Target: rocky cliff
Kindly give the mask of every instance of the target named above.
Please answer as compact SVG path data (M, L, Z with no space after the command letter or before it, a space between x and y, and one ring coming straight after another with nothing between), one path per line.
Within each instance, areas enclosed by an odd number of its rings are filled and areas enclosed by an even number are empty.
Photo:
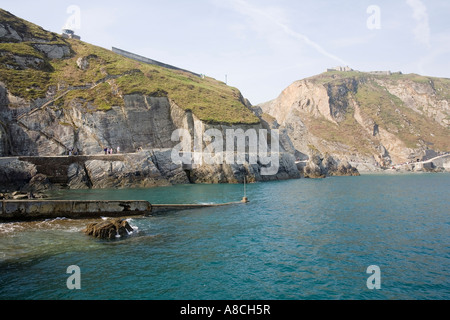
M258 106L261 111L272 116L285 131L291 140L295 149L302 153L310 155L317 151L324 158L329 155L357 166L360 171L372 171L399 164L424 160L446 153L450 150L450 80L416 75L393 74L389 75L377 75L361 72L328 72L317 76L295 82L283 91L278 98Z
M75 188L121 188L158 186L182 183L240 183L246 177L251 182L305 177L318 178L335 175L358 175L358 169L371 171L394 164L439 155L449 150L449 116L450 80L408 75L377 76L356 72L332 72L296 82L286 89L277 99L258 106L252 106L237 89L209 77L199 77L191 73L142 63L75 39L65 39L0 9L0 191L11 190L40 191L56 187ZM275 129L279 131L279 171L270 175L263 175L268 163L249 161L249 154L243 163L184 164L173 161L172 150L181 142L173 139L173 132L184 129L193 141L213 129L225 138L228 129L260 132ZM105 155L104 148L119 148L121 153ZM246 141L246 151L250 151L250 141ZM205 148L208 142L202 141L200 147Z
M207 130L216 129L225 137L227 129L256 130L271 129L250 109L251 105L237 89L211 78L204 78L185 72L137 62L104 49L76 40L63 38L0 9L0 157L5 157L0 172L0 182L3 188L43 189L42 181L51 182L45 187L93 188L144 187L184 183L235 183L243 181L244 176L253 181L296 178L300 177L293 155L281 148L280 170L272 176L261 175L262 164L225 164L188 166L173 162L170 151L181 141L172 141L172 135L176 129L185 129L193 140L204 135ZM113 148L116 153L119 146L121 156L103 157L105 148Z

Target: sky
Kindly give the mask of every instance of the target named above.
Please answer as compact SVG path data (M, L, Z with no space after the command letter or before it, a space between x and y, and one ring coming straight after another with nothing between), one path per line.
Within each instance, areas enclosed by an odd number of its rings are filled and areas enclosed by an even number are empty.
M277 98L284 89L296 81L322 73L328 68L339 66L347 66L360 71L389 71L450 78L450 1L446 0L294 0L165 0L129 1L41 0L1 0L0 7L47 30L60 33L64 27L72 29L86 42L108 49L117 47L162 62L212 77L238 89L254 105Z

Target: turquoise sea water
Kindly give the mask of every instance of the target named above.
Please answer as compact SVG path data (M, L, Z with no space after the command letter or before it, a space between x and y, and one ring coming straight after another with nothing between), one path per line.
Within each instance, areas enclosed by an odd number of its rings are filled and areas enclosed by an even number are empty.
M0 299L40 299L217 300L402 299L450 299L450 174L417 174L413 175L370 175L358 177L339 177L316 180L305 179L247 185L247 194L251 202L224 207L182 211L159 216L129 219L136 231L128 237L112 241L102 241L85 236L81 230L92 221L62 219L30 223L0 224ZM153 189L69 191L55 195L59 198L82 199L133 199L148 200L153 203L223 203L243 199L243 185L188 185ZM368 290L366 269L373 264L380 267L381 290ZM66 283L68 278L67 267L77 265L81 273L81 290L68 290Z

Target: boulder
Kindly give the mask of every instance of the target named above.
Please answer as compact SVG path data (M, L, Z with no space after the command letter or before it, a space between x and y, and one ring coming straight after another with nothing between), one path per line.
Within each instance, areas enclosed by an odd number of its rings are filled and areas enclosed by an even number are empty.
M33 45L36 50L40 51L45 54L48 58L53 59L61 59L69 57L71 53L71 48L67 45L52 44L48 44L38 43L40 44L35 44Z
M345 162L340 164L339 165L337 171L333 173L333 175L338 176L360 176L358 170L347 162Z
M426 172L438 172L440 171L439 168L436 167L433 162L427 162L429 163L424 163L423 166L423 171Z
M314 162L310 160L304 168L304 172L303 173L305 178L310 178L315 179L320 178L324 178L326 177L326 173L324 172L323 168Z
M133 232L134 230L125 219L113 219L111 220L107 220L97 223L93 223L87 226L84 232L87 235L92 236L96 238L113 240L113 239L121 237L128 236L130 232Z
M15 191L19 190L28 184L34 175L35 176L37 172L36 166L30 163L13 158L0 158L0 187L3 192L10 191Z
M36 193L40 193L48 191L52 189L52 185L49 179L46 175L42 174L38 174L34 176L33 176L30 181L23 189L23 191L27 192Z
M331 155L327 154L326 154L322 162L323 167L326 168L327 173L330 173L338 171L339 165L338 161L335 160Z
M16 192L8 193L0 193L0 200L27 200L40 199L44 199L48 197L47 195L39 193L27 192L23 192L14 191Z
M89 70L89 61L88 57L82 57L77 60L77 65L81 70L86 71L88 68Z
M317 150L310 149L310 160L305 163L307 164L298 165L299 170L303 173L304 178L325 178L331 176L359 176L360 174L358 170L354 167L347 161L341 161L334 159L331 155L327 154L323 157Z

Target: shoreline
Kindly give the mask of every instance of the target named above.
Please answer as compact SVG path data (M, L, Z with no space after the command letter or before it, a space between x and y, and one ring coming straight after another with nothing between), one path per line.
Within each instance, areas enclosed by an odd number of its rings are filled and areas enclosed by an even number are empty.
M79 190L68 187L61 187L55 186L53 188L35 191L22 188L0 190L0 202L4 200L28 200L32 201L45 200L59 200L48 197L48 192L72 190ZM440 170L412 170L394 169L364 170L358 169L358 173L362 176L371 175L396 175L409 174L413 175L418 174L450 174L450 169L438 168ZM139 185L126 187L116 188L113 187L109 189L138 189L143 188L147 189L169 187L177 185L196 185L227 184L243 184L238 182L221 183L211 182L191 183L176 183L169 185L158 185L146 187L143 187ZM328 176L314 178L301 176L297 178L293 178L281 179L284 180L311 179L324 179L334 177L343 177L349 175L326 175ZM85 190L103 190L109 188L88 188ZM265 181L254 181L264 183L278 180L269 180Z
M246 166L242 165L237 170L229 165L192 167L172 163L170 149L153 149L136 153L131 153L66 156L34 156L0 157L0 192L7 196L0 194L0 198L11 199L7 194L15 192L30 193L28 198L33 198L33 194L44 193L51 190L63 189L94 189L117 188L155 187L183 184L214 183L242 183L245 177L250 181L268 181L306 178L322 178L330 176L344 176L358 174L382 174L436 172L450 172L450 155L444 155L422 162L398 164L387 167L378 167L371 163L350 161L342 168L328 167L328 164L319 164L302 161L295 161L292 154L284 153L277 173L270 176L262 176L260 171L261 167Z
M241 201L222 203L186 204L152 204L148 201L144 200L87 200L55 199L47 198L45 199L21 200L0 200L0 224L9 223L32 222L59 219L73 219L71 220L91 219L141 217L163 215L169 212L203 208L220 207L246 203L245 198ZM413 176L418 174L427 175L435 175L439 173L450 174L450 172L416 172L404 171L385 170L374 172L362 172L360 176Z
M418 171L398 170L388 169L390 170L374 171L359 171L361 176L366 175L399 175L408 174L412 175L421 174L450 174L450 171L434 172Z

